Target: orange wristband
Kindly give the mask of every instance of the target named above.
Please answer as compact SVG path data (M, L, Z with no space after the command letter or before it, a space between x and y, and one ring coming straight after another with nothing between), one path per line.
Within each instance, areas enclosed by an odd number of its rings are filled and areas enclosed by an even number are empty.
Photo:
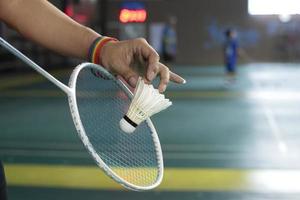
M117 39L109 37L98 37L92 44L89 50L89 58L90 62L97 64L102 64L100 57L102 48L107 42L114 41L118 41Z

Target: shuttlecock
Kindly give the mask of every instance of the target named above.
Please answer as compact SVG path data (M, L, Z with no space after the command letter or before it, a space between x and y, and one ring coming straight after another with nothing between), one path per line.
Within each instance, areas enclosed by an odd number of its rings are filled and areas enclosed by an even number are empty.
M120 127L124 132L128 133L132 133L141 122L153 115L167 108L173 104L169 99L166 99L164 95L159 93L159 91L152 86L154 85L146 84L142 78L140 77L138 81L134 92L134 96L130 105L127 113L120 121Z

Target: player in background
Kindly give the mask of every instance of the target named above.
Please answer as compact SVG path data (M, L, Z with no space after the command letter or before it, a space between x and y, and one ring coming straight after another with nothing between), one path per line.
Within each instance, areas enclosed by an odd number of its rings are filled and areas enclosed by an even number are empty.
M171 16L165 26L163 30L162 41L162 56L163 60L167 63L171 63L175 61L177 53L177 34L176 29L177 19L175 16Z
M238 38L238 34L236 30L231 28L229 28L224 32L225 36L225 40L223 48L224 60L225 69L226 73L226 85L231 85L235 83L236 82L237 70L237 60L240 56L244 60L248 62L253 62L253 58L250 57L244 49L239 46Z
M248 61L253 62L253 60L246 52L243 48L240 48L238 41L238 34L236 30L231 28L229 28L224 32L225 36L225 40L223 50L224 58L224 62L226 74L226 83L227 85L231 85L235 83L236 82L237 70L237 61L238 57L242 57L245 61L250 62Z
M230 28L225 31L225 39L223 51L224 57L224 61L226 73L226 82L227 84L231 84L235 82L236 78L236 68L237 60L239 52L239 47L237 38L237 34L236 30Z

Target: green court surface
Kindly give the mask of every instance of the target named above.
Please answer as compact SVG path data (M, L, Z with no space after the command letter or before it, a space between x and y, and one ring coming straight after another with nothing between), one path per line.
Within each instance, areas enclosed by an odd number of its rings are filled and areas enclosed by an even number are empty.
M164 155L166 171L164 180L161 186L152 192L138 193L125 191L109 179L97 168L77 136L70 114L66 96L58 89L38 74L12 75L0 78L0 158L4 162L8 181L10 199L155 199L204 199L209 200L226 199L230 200L241 199L300 199L300 134L299 130L300 118L300 68L298 64L260 63L241 66L235 84L226 84L222 67L214 66L209 67L181 66L173 69L187 79L187 84L181 85L170 84L167 94L174 104L170 109L153 117L162 145ZM54 75L64 82L68 81L70 70L53 71Z

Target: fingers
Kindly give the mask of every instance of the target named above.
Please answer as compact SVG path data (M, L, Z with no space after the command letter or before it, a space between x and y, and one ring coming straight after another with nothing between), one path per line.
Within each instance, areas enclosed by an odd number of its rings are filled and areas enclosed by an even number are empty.
M170 71L170 80L173 82L181 84L185 84L186 82L186 80L177 74L173 72Z
M124 72L123 75L124 78L131 87L136 87L136 86L138 79L138 74L136 72L129 68L126 69L128 70Z
M160 63L159 64L159 70L158 74L160 77L160 81L159 86L158 88L161 93L165 91L170 80L171 81L175 83L181 84L185 84L186 83L185 79L184 79L180 76L173 72L169 70L169 68L164 65Z
M159 56L157 52L149 45L145 39L136 39L136 46L137 48L140 52L143 57L147 62L148 63L146 75L147 82L152 82L156 76L160 76L160 82L158 88L161 93L165 91L170 80L173 82L177 83L182 84L186 83L185 79L175 73L171 72L168 67L159 62ZM139 78L132 74L133 79L132 82L135 87L137 80ZM128 81L131 84L129 81L129 78Z
M135 88L138 80L138 76L133 75L132 77L131 75L131 77L127 79L127 83L128 82L130 86Z
M145 60L147 60L148 65L147 68L146 77L149 82L151 82L156 76L159 71L159 56L157 52L151 47L145 39L141 38L137 39L136 38L137 45L139 48L141 54Z
M160 64L160 72L159 70L160 76L160 82L158 88L160 93L163 93L166 89L170 79L170 72L168 68L162 64Z
M159 57L157 53L155 54L151 54L148 61L147 75L147 79L150 81L152 81L156 76L160 69L159 68Z

